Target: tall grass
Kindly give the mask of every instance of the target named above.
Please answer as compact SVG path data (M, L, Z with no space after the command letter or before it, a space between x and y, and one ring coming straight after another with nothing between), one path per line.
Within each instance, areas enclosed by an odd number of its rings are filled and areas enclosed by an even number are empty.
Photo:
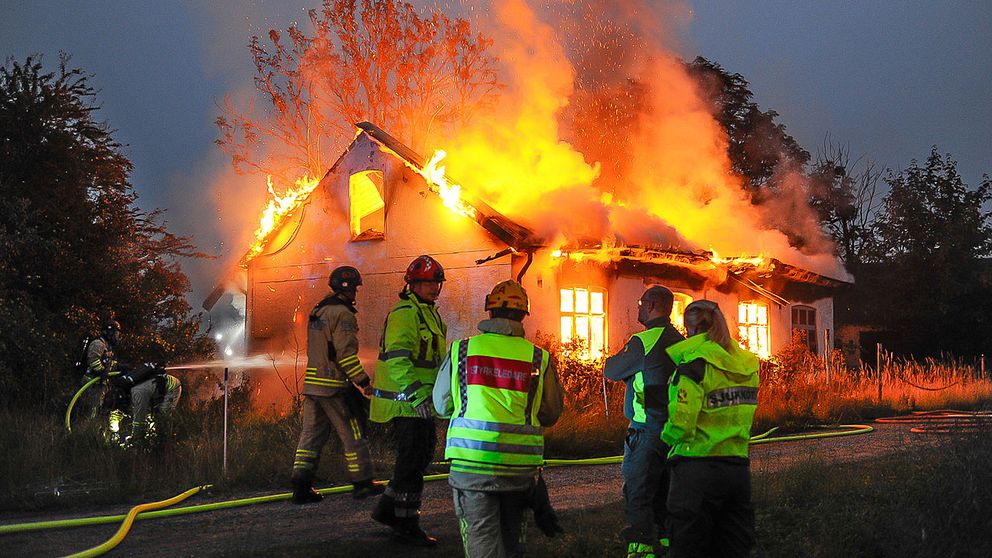
M301 425L299 407L280 413L252 408L252 385L246 383L230 390L227 474L223 462L223 404L216 380L206 375L200 378L184 377L186 395L174 413L158 424L159 439L147 448L126 450L104 444L95 425L78 422L71 435L66 432L60 416L46 415L30 410L0 410L0 498L0 509L26 509L87 503L131 501L176 493L196 484L213 483L218 491L286 490ZM810 354L799 339L762 366L762 382L754 432L774 426L800 427L807 424L849 422L917 410L945 408L975 409L992 403L992 382L976 364L950 359L914 362L886 357L880 371L867 368L847 369L837 353L831 361L829 375L826 363ZM603 360L586 361L578 344L560 344L549 338L538 342L552 350L565 393L565 410L557 424L546 432L546 457L573 458L621 454L627 422L623 415L624 384L602 381ZM389 428L371 423L368 434L377 478L389 478L394 460ZM319 486L349 482L336 437L332 435L316 473ZM445 424L441 421L435 457L440 460L443 455ZM881 378L882 398L877 396Z

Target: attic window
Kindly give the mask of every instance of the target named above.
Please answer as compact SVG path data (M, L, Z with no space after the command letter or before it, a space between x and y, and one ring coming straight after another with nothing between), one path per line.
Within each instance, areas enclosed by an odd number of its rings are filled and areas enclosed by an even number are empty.
M675 328L684 334L686 333L684 322L684 315L686 308L692 301L692 297L686 294L677 292L673 292L674 299L670 319Z
M582 358L589 359L598 359L603 356L606 346L607 319L606 306L606 293L603 289L589 288L562 288L560 292L560 308L561 314L560 323L561 339L562 343L568 343L578 339L582 349Z
M384 180L382 171L366 171L350 175L349 182L350 220L351 240L356 241L361 240L380 239L384 238Z
M792 308L792 328L794 332L803 332L805 335L805 341L812 354L818 354L818 341L816 327L816 309L809 306L803 306L797 305Z
M746 345L746 349L754 353L762 359L770 358L769 324L768 317L768 304L761 302L740 302L738 314L739 340Z

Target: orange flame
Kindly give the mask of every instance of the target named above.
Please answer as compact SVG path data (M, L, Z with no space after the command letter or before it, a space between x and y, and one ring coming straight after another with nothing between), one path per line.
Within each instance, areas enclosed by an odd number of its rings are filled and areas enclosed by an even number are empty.
M288 189L282 196L275 193L271 176L267 176L267 187L272 198L268 203L262 214L259 226L254 233L255 241L251 246L245 260L246 262L251 260L263 251L268 235L278 228L282 221L296 210L316 187L321 180L308 176L304 176L296 180L295 186Z
M444 150L438 149L434 153L430 160L423 169L419 169L412 165L410 167L424 177L431 191L440 196L445 206L455 213L472 218L476 218L476 209L461 199L461 185L449 183L445 173L446 167L439 164L447 155Z
M738 257L720 257L717 252L711 248L711 261L717 264L736 265L752 265L758 267L762 266L765 261L764 257L761 255L749 257L742 256Z

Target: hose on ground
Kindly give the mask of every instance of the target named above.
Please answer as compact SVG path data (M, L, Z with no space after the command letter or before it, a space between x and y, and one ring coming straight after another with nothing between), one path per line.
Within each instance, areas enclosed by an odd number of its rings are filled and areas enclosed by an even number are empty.
M152 519L212 511L291 499L291 492L176 508L166 510L142 511L135 515L135 519ZM4 525L0 525L0 535L21 532L95 525L113 523L126 519L126 515L115 515ZM808 439L871 433L873 427L866 425L819 426L832 431L828 432L774 437L769 436L778 430L778 426L751 438L751 444L779 442ZM587 465L602 465L622 463L623 455L577 459L545 459L545 466L552 467ZM346 485L316 490L322 494L335 494L353 491L353 486ZM424 476L425 481L441 480L447 478L448 474L442 473ZM439 466L446 463L438 461ZM380 485L386 481L379 481Z
M125 517L123 522L117 531L110 539L99 545L81 552L69 555L65 558L88 558L102 555L116 547L125 538L137 516L144 511L167 507L180 502L201 491L212 486L210 485L195 487L169 499L155 502L141 504L132 508Z
M958 433L988 431L992 430L992 412L986 411L965 411L948 409L929 411L915 411L905 415L874 419L879 423L910 423L915 424L909 430L914 433L937 434Z

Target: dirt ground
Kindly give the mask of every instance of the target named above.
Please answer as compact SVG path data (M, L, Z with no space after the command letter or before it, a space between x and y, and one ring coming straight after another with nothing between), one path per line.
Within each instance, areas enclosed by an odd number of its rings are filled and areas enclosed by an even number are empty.
M442 543L437 549L411 551L392 540L387 529L369 520L372 501L356 502L348 495L330 495L319 505L297 506L285 501L168 518L137 521L126 538L109 556L173 557L178 556L276 556L311 555L313 548L326 549L321 554L329 556L369 556L377 552L400 553L404 556L458 556L460 551L457 523L453 515L450 490L445 481L433 481L425 488L422 524L425 530L441 539ZM907 424L876 424L874 432L862 435L756 445L752 446L752 472L755 476L772 474L792 464L806 460L845 462L868 460L911 446L939 443L940 436L911 434ZM620 500L622 479L619 465L549 468L545 473L553 503L563 517L564 528L568 529L567 518L572 511L598 507ZM0 556L59 556L84 550L102 543L116 532L118 524L0 535ZM1 518L1 524L127 513L127 507L108 507L64 516ZM207 494L194 496L179 506L233 499L228 496L221 498ZM263 494L244 494L236 497L258 496Z

